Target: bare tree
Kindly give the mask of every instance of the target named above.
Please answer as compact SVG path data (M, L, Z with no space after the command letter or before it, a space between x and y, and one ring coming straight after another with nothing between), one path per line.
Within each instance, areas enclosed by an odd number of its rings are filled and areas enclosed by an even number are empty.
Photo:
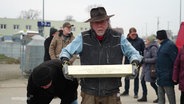
M75 21L73 18L73 16L70 15L66 16L66 17L64 21Z
M31 9L27 10L29 11L21 11L19 18L26 19L38 19L40 15L40 11Z

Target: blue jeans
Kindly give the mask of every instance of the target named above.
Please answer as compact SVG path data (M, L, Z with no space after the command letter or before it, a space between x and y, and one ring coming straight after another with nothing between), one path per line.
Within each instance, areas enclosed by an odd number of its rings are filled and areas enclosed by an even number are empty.
M134 80L134 95L138 95L139 85L139 73L136 78ZM125 81L124 79L125 83L125 87L123 88L125 88L125 92L128 93L129 93L130 83L130 79L125 77Z
M166 86L168 87L164 86L166 87L162 86L158 86L158 92L159 102L157 103L161 104L165 104L165 93L166 93L169 103L170 104L176 104L175 94L174 87L175 86L168 86L170 87Z
M78 99L74 100L71 104L78 104L78 100L76 100Z

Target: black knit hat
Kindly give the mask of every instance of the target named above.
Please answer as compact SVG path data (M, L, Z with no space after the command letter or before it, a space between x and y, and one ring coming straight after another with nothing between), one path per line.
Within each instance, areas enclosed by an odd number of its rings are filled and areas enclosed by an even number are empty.
M58 30L53 27L51 27L50 30L50 36L51 36L56 32L58 32L56 31Z
M160 40L163 40L168 38L167 35L166 31L164 30L160 30L156 32L158 33L157 34L156 38Z
M32 73L32 77L33 83L34 83L38 86L44 86L48 84L49 84L49 83L51 80L50 70L52 70L48 67L43 66L39 66L35 68Z

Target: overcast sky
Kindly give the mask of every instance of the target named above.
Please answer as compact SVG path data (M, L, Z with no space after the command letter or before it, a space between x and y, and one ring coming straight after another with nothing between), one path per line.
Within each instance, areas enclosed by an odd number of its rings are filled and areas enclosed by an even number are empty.
M90 5L97 5L104 6L106 9L108 15L115 14L115 16L111 18L111 23L112 27L122 27L124 30L125 34L127 34L130 27L134 27L138 29L138 34L141 36L146 34L146 32L149 36L151 34L155 34L157 30L157 21L159 17L159 29L168 29L172 30L174 34L178 33L179 26L180 4L180 0L44 0L45 11L44 14L45 20L63 20L69 15L73 16L74 19L78 21L82 22L88 19L89 17L89 13L86 8ZM0 17L5 18L3 17L12 18L17 18L22 10L27 11L31 9L37 10L41 12L40 18L42 18L43 4L43 0L0 0ZM181 20L184 21L184 1L182 0L182 13Z

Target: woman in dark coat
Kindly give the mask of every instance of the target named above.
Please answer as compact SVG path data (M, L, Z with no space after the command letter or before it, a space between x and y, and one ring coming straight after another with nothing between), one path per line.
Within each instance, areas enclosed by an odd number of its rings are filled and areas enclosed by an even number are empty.
M156 79L151 78L150 71L150 67L151 65L155 65L157 56L158 46L157 41L156 43L155 38L156 40L155 35L150 35L152 36L147 37L145 44L146 44L146 48L144 50L144 56L142 69L141 78L141 82L143 93L143 95L141 99L138 99L138 102L146 102L147 100L147 91L146 82L150 82L151 87L152 86L156 93L156 95L158 95L157 86L155 82ZM157 99L153 101L153 103L157 103L158 101L158 97Z
M179 89L181 92L180 100L180 104L184 104L184 46L183 46L178 55L177 56L177 57L174 64L173 77L172 78L175 83L179 83Z
M53 98L58 97L61 99L61 103L59 104L78 104L77 101L77 91L78 83L77 79L69 80L64 77L62 70L62 62L58 59L55 59L44 62L35 68L34 69L29 78L27 88L27 104L49 104L52 100Z

